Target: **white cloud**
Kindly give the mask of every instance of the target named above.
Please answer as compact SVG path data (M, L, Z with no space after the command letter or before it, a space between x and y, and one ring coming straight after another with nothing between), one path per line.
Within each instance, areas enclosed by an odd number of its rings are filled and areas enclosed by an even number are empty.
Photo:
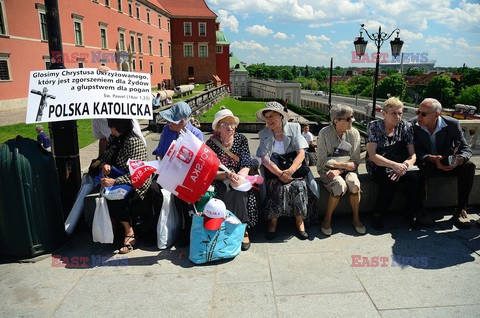
M234 33L238 33L239 29L238 30L239 24L239 23L235 16L231 15L229 17L228 12L229 11L223 10L218 10L218 18L221 24L221 27L228 28Z
M307 35L305 36L307 40L312 41L329 41L330 39L330 38L324 35L317 35L319 36L311 35Z
M251 34L260 36L265 37L273 33L273 31L262 25L255 25L245 28L245 32L246 31Z
M399 35L402 40L407 41L413 41L423 39L423 34L421 33L414 33L409 31L405 29L402 29ZM396 38L396 34L392 35L392 39L395 35Z
M277 39L283 39L281 40L287 39L287 35L285 33L281 32L277 32L273 37Z
M252 40L248 41L243 40L245 41L238 42L234 42L231 44L231 48L242 50L260 51L266 53L270 51L268 47L263 46L259 43Z

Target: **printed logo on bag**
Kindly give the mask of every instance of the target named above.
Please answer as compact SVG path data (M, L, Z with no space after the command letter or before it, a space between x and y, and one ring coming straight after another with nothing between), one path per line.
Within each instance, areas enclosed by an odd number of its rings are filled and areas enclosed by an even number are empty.
M205 229L210 230L218 230L225 219L228 215L228 213L224 202L218 199L212 198L205 206L203 213L204 219L204 225Z
M180 149L178 155L177 153L177 158L186 163L187 164L189 164L193 158L193 151L192 151L184 146L183 145Z
M131 168L136 169L144 165L144 162L140 160L130 160L129 163L131 167Z

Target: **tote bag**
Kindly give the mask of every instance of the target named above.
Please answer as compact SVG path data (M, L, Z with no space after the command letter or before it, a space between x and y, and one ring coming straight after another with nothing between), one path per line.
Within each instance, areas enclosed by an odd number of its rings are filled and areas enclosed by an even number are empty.
M157 226L157 245L159 249L166 249L173 245L178 236L180 231L181 223L180 217L175 206L174 201L173 195L168 190L163 189L161 190L163 197L163 202L158 221Z
M239 254L241 249L241 245L246 227L246 224L234 224L224 221L218 230L214 231L205 229L203 225L204 220L203 216L194 215L193 217L191 230L189 259L196 264L202 264L217 260L224 259L233 258ZM233 217L236 218L233 213L229 212L229 217Z
M102 197L98 197L96 200L96 207L92 227L92 233L93 241L105 244L112 244L114 237L112 225L107 204L106 199Z

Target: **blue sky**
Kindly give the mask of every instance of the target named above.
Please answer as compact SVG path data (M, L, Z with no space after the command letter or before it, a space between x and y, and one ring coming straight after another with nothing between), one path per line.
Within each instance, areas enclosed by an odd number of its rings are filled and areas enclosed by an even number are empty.
M207 4L219 17L222 30L231 44L231 51L241 60L248 64L257 63L265 63L271 65L296 65L329 66L330 57L334 57L334 65L346 66L375 67L374 63L359 64L352 62L353 41L359 33L360 24L365 24L365 28L373 33L378 31L379 24L389 35L396 27L401 30L400 37L404 42L402 53L427 53L428 60L436 60L436 66L461 66L465 63L469 67L480 67L480 1L421 0L386 1L382 0L222 0L206 0ZM395 37L393 36L381 46L381 53L391 54L389 41ZM377 50L368 38L369 43L367 47L367 53L371 54Z

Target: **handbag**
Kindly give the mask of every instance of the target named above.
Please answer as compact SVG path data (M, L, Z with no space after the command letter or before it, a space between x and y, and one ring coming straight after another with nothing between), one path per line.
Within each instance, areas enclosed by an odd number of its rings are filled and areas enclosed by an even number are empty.
M112 223L110 217L108 207L105 198L101 197L98 197L95 199L96 203L96 207L92 227L92 233L93 241L105 244L112 244L114 237Z
M281 171L285 170L289 168L293 163L297 155L297 151L293 151L282 155L274 152L270 157L270 160L276 164ZM303 160L299 168L296 170L292 176L292 178L302 178L306 176L310 171L310 169L307 164L305 160ZM278 177L269 170L264 168L265 174L264 178L269 179L277 179Z
M204 229L204 216L193 215L190 239L190 244L189 259L196 264L202 264L217 260L233 258L239 254L241 250L241 245L244 235L246 227L246 224L240 222L232 212L229 212L229 218L233 218L237 219L239 224L234 224L227 222L224 220L217 231Z
M173 245L177 238L180 231L181 225L181 221L180 216L177 211L174 202L174 198L170 192L162 188L161 192L163 196L163 202L160 214L157 225L157 245L159 249L166 249Z

